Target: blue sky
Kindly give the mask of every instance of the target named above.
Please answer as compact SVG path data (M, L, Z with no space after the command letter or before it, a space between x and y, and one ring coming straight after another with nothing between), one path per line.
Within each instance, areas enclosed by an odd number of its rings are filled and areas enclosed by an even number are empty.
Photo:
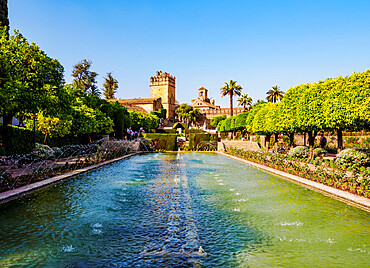
M225 81L236 80L243 88L243 93L248 93L254 100L266 98L266 92L276 84L284 91L299 84L319 81L331 77L350 75L353 71L362 72L370 68L370 0L307 0L288 1L268 0L240 1L196 0L154 0L150 1L100 0L9 0L9 16L11 30L18 29L29 41L37 43L48 55L59 60L65 68L65 80L70 83L72 66L84 58L93 60L92 70L99 74L98 83L101 88L106 73L112 71L119 83L118 98L150 97L149 79L158 69L176 76L176 98L181 103L189 101L197 96L197 89L203 86L209 90L209 96L216 98L216 104L227 107L228 99L220 97L220 89Z

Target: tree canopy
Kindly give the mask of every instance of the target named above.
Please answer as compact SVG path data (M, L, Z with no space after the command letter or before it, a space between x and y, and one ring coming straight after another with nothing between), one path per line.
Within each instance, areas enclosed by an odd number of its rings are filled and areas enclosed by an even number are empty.
M284 91L281 91L279 87L276 85L271 87L273 88L266 93L267 95L266 100L269 102L275 103L282 100L284 95Z
M194 122L200 117L200 113L198 109L194 109L193 107L185 103L184 103L180 105L180 106L175 112L178 117L182 120L184 119L189 122Z
M72 77L74 77L73 81L73 85L81 89L86 93L90 95L93 95L100 96L101 94L96 84L97 83L95 78L99 75L97 73L90 70L90 68L92 65L92 61L90 60L83 59L83 60L79 62L73 66L72 75Z
M230 116L233 116L233 96L240 96L241 94L242 87L241 86L236 84L238 82L236 81L230 80L229 83L225 82L225 86L220 89L222 98L223 97L229 95L230 99Z
M252 101L253 101L251 97L248 96L248 94L242 94L240 98L238 98L238 104L239 106L243 106L245 110L248 106L248 110L252 105Z
M107 99L114 99L114 95L117 91L118 87L118 81L114 78L113 77L111 72L109 72L108 74L107 72L107 76L103 85L103 94L106 100Z

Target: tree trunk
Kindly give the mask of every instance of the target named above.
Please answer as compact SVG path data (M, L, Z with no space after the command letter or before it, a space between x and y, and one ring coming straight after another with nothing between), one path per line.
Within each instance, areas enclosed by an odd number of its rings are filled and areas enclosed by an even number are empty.
M290 148L293 148L294 146L294 132L292 132L288 134L290 143Z
M264 135L266 136L265 143L265 145L268 151L270 148L270 142L271 134Z
M234 95L230 94L230 115L232 118L233 114L233 96Z
M279 134L277 133L275 133L274 136L275 142L274 146L275 150L276 153L278 149L278 138Z
M48 133L47 129L45 135L44 140L44 144L46 144L47 137L48 135Z
M306 146L306 133L304 132L303 138L304 142L304 146Z
M315 131L308 131L308 135L309 149L309 159L313 159L314 157L314 144L315 138L317 134L317 132Z
M338 153L343 150L343 136L342 129L338 129L337 132L337 153Z

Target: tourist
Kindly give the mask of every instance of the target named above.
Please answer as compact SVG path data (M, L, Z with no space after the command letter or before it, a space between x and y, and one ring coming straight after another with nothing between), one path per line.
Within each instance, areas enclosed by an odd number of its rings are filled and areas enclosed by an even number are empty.
M320 141L320 147L323 148L326 146L327 140L324 136L324 134L321 134Z

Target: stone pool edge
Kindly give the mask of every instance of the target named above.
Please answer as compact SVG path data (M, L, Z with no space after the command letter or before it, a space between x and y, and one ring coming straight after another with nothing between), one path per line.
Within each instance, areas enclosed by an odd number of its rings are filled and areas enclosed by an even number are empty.
M90 166L67 173L50 178L37 182L17 188L15 189L0 193L0 204L5 203L18 198L24 196L33 192L52 185L65 179L71 178L72 177L100 167L117 161L137 155L143 152L137 152L127 155L113 159Z
M278 170L247 160L234 156L221 152L217 152L217 153L233 159L244 163L248 165L262 170L278 176L305 187L323 194L338 200L366 211L370 213L370 200L364 197L358 196L348 192L338 189L310 180L294 175Z

